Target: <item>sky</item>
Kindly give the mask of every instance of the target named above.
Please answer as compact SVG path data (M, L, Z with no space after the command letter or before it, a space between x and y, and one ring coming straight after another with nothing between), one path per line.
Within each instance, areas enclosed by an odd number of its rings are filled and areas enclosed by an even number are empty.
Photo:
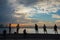
M50 25L58 24L56 25L60 26L60 0L0 0L0 23L4 23L4 24L8 23L6 24L10 23L17 24L17 23L22 24L26 24L24 25L28 24L32 24L30 25L34 24L43 25L43 24Z

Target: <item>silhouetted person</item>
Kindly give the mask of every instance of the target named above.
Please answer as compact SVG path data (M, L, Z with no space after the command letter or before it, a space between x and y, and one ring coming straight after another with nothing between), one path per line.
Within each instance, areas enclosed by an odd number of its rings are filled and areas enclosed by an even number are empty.
M6 30L3 30L3 36L6 36Z
M19 24L17 24L16 28L18 29L16 31L18 35L19 29Z
M11 24L9 24L9 34L11 34Z
M17 34L15 31L14 34Z
M39 25L35 24L35 29L37 33L38 31L38 26Z
M44 28L44 33L47 33L46 26L44 23L43 30Z
M26 29L24 29L23 32L24 35L26 35Z
M57 25L55 23L54 28L55 34L58 34L57 29Z

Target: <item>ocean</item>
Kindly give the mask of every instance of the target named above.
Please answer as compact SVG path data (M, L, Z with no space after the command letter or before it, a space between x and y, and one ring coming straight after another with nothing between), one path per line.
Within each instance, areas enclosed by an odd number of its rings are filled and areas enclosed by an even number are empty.
M26 29L26 32L29 33L36 33L35 28L20 28L19 31L19 33L23 33L23 30ZM50 34L55 34L55 32L53 28L47 28L47 33ZM2 34L4 29L5 30L6 30L8 34L9 32L9 28L0 28L0 34ZM44 34L44 32L43 28L38 28L38 33L40 33ZM11 33L12 33L16 32L16 28L11 28ZM60 29L57 29L58 33L59 35L60 33Z

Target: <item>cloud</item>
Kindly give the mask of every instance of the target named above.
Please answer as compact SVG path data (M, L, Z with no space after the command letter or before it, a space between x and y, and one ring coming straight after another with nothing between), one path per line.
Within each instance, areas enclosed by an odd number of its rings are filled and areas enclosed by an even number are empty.
M58 25L56 26L60 26L60 20L56 20L55 23L56 24Z
M42 2L41 0L36 0L35 1L33 0L33 3L32 0L15 0L14 2L12 2L12 5L10 5L14 7L15 10L14 13L18 13L21 14L22 13L22 14L27 14L25 15L26 18L32 17L33 16L37 14L50 14L51 12L56 13L59 8L60 3L54 0L54 1L50 0L47 2L47 0L43 0ZM17 16L16 14L14 14L14 16L20 17L20 15ZM32 3L31 2L32 2ZM27 3L28 3L28 4Z
M17 6L16 7L15 10L18 10L16 12L19 12L19 13L30 13L31 14L32 13L33 14L32 17L35 14L39 13L39 14L48 14L52 12L54 13L56 13L59 8L60 3L58 1L55 1L55 0L52 1L52 0L47 1L47 0L43 0L42 2L41 0L33 0L33 3L32 0L29 1L29 0L19 0L19 1L15 2L15 4L17 4ZM32 2L32 3L31 2ZM20 4L19 3L20 3ZM14 4L13 4L14 5ZM28 6L27 6L28 5ZM14 7L15 7L15 6Z
M51 0L48 1L46 0L42 2L39 2L35 5L34 6L38 13L43 13L47 14L52 13L50 12L56 13L59 8L60 3L54 0L53 1Z
M47 27L55 25L52 23L54 22L47 22L41 21L37 23L39 26L43 26L45 24Z
M60 20L57 20L54 22L59 23L60 23Z
M25 6L30 6L36 4L36 2L40 1L38 0L18 0L19 5L20 4L23 4Z
M38 20L33 18L29 18L37 14L46 14L50 14L51 12L56 13L59 8L60 3L59 2L59 1L52 0L46 1L48 0L0 0L0 5L1 3L0 8L0 20L1 18L0 23L4 22L2 23L6 22L7 23L12 23L10 22L15 23L30 23L30 19L32 22L32 23L36 23L40 21ZM59 15L58 17L60 18ZM39 15L37 15L37 16L38 16Z
M52 18L58 18L59 20L60 16L60 15L56 14L52 14Z
M57 1L55 0L51 1L53 0L12 0L14 1L10 0L9 1L9 3L13 5L10 6L12 6L16 9L14 10L17 10L17 12L19 11L22 12L26 13L24 12L29 13L34 13L34 14L38 13L42 14L45 13L43 14L48 14L52 12L55 12L53 13L57 12L57 11L59 8L60 2L59 4L58 0Z
M8 1L6 0L0 0L0 23L6 23L11 22L11 16L14 10L9 6L11 5L8 5Z
M15 13L15 15L14 13L12 17L13 19L12 23L16 23L27 24L25 23L30 24L35 23L39 22L39 21L35 19L29 18L26 17L26 14L20 13Z

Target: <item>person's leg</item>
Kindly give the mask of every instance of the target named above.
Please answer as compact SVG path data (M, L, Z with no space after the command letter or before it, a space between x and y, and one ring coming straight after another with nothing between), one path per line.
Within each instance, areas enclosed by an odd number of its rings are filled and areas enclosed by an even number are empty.
M46 29L46 33L47 35L47 31Z
M56 31L56 34L58 34L58 31Z
M17 32L18 34L18 30L17 28Z
M56 30L55 33L56 35Z

